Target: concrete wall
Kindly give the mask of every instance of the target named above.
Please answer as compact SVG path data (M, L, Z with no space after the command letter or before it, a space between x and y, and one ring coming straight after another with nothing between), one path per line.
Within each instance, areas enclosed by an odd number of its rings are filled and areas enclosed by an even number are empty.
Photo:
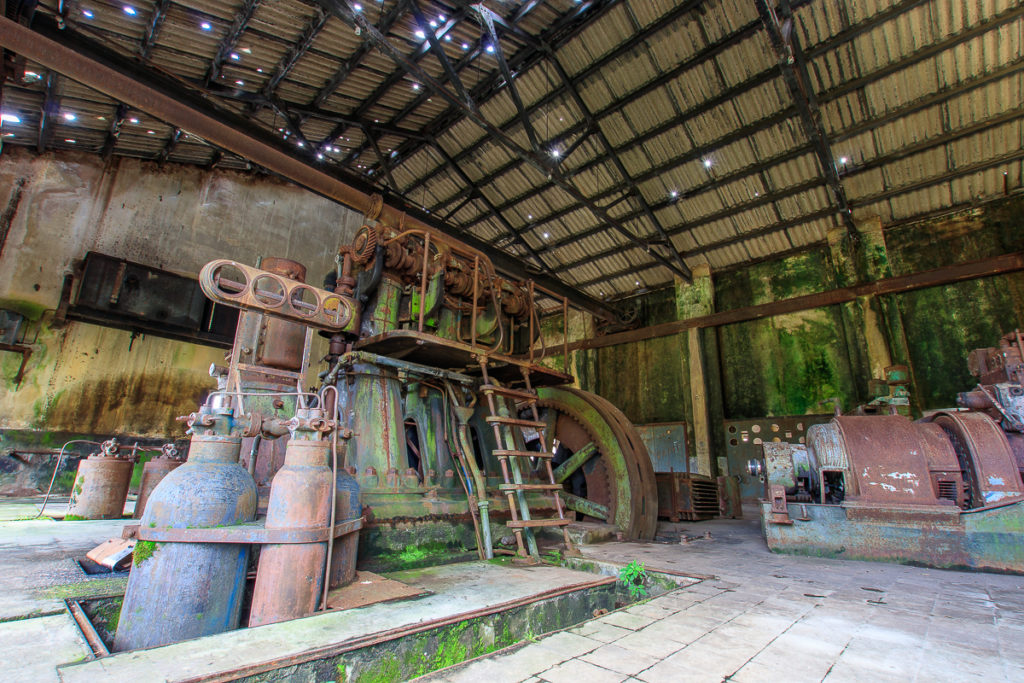
M146 336L132 340L129 332L72 322L63 329L50 328L51 310L58 305L63 278L74 262L92 250L195 277L203 263L222 256L254 265L259 256L282 256L305 263L309 281L317 285L332 266L337 245L349 242L362 221L359 214L279 179L224 171L208 172L200 168L116 158L105 164L94 155L59 154L35 155L23 149L7 147L0 158L0 307L16 310L30 317L29 340L39 333L22 387L12 384L21 357L6 352L0 355L0 429L57 431L90 434L181 435L182 428L173 418L192 411L215 382L206 374L211 361L223 362L223 350Z
M995 344L1002 333L1024 325L1024 273L1016 273L902 294L868 299L705 330L701 332L714 455L724 455L721 420L831 412L833 397L847 410L868 399L868 381L887 363L907 363L911 368L915 411L951 406L957 393L974 385L965 365L969 350ZM1024 198L1009 198L957 216L877 230L853 253L836 243L780 259L713 274L714 309L719 311L784 299L887 276L907 274L1024 249ZM573 366L592 368L581 385L613 401L635 422L693 421L686 334L574 353ZM656 291L639 301L641 327L678 319L674 304L683 289Z

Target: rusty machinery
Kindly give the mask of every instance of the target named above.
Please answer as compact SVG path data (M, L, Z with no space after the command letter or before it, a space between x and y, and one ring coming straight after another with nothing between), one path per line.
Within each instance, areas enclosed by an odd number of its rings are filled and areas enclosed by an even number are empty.
M220 259L203 267L199 282L210 300L242 310L228 364L211 368L219 387L187 421L191 435L188 461L168 472L150 494L137 531L138 543L114 646L120 650L150 647L236 628L245 610L252 626L305 616L330 606L329 591L353 579L357 557L364 568L391 569L418 557L424 564L507 551L529 561L539 555L534 531L550 528L569 546L569 513L611 524L629 538L653 538L658 496L649 457L636 430L614 406L597 396L567 387L573 377L534 362L534 348L543 348L538 299L545 295L567 309L567 302L533 284L500 278L487 257L454 240L421 229L407 230L368 220L351 244L338 249L335 268L318 288L306 283L305 267L285 259L264 259L258 268ZM318 387L304 389L314 332L328 339ZM249 599L247 576L251 564L257 568Z
M837 416L829 423L810 426L805 444L764 443L764 461L751 461L751 468L765 477L766 500L762 502L762 521L768 543L772 550L851 558L892 560L941 567L960 567L999 571L1024 572L1024 483L1024 346L1019 331L1003 336L999 347L974 350L969 357L969 369L980 381L974 390L957 395L958 408L936 412L916 422L897 414L870 416Z

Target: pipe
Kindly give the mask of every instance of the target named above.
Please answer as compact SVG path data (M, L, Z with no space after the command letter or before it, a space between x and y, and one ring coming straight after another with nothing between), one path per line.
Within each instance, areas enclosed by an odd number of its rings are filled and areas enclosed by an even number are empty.
M337 365L350 365L360 363L371 364L405 371L415 375L439 378L467 385L474 385L478 381L467 375L402 360L385 356L381 356L363 351L352 351L342 355Z
M340 393L334 384L325 386L320 396L320 405L324 404L324 394L329 390L333 390L335 398L332 411L332 418L333 425L331 439L332 475L329 527L331 531L328 537L323 584L320 610L328 610L328 597L330 586L331 569L335 535L334 530L336 522L337 488L338 454L338 445L337 440L340 427L338 423L338 406L340 399Z
M468 436L468 426L460 421L457 436L465 465L469 470L475 483L477 494L477 504L480 516L480 523L486 555L486 559L491 559L493 555L493 545L489 520L489 502L486 497L486 481L475 460L471 440ZM446 383L452 405L460 407L457 396L451 383Z
M257 434L254 438L250 451L250 455L247 470L250 475L255 475L256 464L258 453L262 440L262 434Z
M55 466L42 506L34 519L38 519L42 516L51 493L55 478L63 459L65 451L68 445L75 443L86 443L98 446L102 444L94 441L78 439L66 442L62 447L59 454L58 460Z

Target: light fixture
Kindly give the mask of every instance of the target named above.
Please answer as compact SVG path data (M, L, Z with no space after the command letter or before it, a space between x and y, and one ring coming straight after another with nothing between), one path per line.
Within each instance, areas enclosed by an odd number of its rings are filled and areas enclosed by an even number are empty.
M64 139L64 142L72 144L73 144L77 143L75 139L67 138L68 139Z
M3 132L2 137L6 138L11 137L15 137L15 134L13 133L4 133Z
M561 154L561 151L557 148L552 148L550 152L551 157L556 158L560 158Z
M447 34L445 34L444 39L447 42L451 42L452 40L451 35Z
M155 133L155 131L153 130L147 130L147 134L154 135Z
M137 10L133 7L129 5L124 5L123 8L124 13L130 16L134 16L137 14Z
M263 73L263 69L262 68L258 68L256 69L258 73Z
M550 236L551 235L547 232L544 232L543 235L543 239L547 240Z
M671 198L674 199L678 198L679 194L679 192L678 191L673 189L669 193Z
M3 123L19 124L21 121L20 117L13 114L5 113L0 114L0 120Z
M446 17L444 14L440 14L437 21L442 22L446 21Z
M356 2L353 6L353 8L356 12L360 12L363 8L361 4Z
M533 219L533 215L532 214L528 214L527 218L528 220L532 220Z
M82 11L82 13L85 18L90 19L94 18L94 13L90 10L86 9Z
M317 155L316 154L318 160L322 160L324 157L324 155L323 154L318 152Z
M705 167L705 168L710 169L712 165L712 161L708 158L709 159L704 159L703 163Z
M252 52L251 48L247 47L245 47L241 49L241 53L242 52L246 54L251 54Z
M301 148L302 147L304 147L304 143L302 140L298 140L300 141L297 141L297 146Z
M467 51L465 50L469 50L470 46L468 43L463 42L461 45L462 50Z
M129 119L129 122L132 124L138 124L140 119L133 117Z
M76 121L77 117L74 113L70 112L64 112L63 117L66 121L71 122Z
M235 61L239 61L241 56L237 53L232 52L230 55L230 59Z
M212 29L212 25L208 22L202 22L200 25L201 30L206 31L211 31Z
M488 44L485 49L487 53L494 53L495 49L493 45L489 44Z
M413 83L412 85L412 89L415 91L417 91L420 89L420 85L417 83Z
M244 86L244 81L240 80L236 80L235 83L240 86Z
M429 26L432 28L436 28L437 26L437 22L432 20L429 22Z
M848 162L848 158L844 156L839 158L839 163L842 165L846 165Z
M38 80L42 77L36 72L32 71L26 71L24 75L24 81L31 81Z
M417 29L414 34L417 38L421 39L425 39L425 33L422 29Z

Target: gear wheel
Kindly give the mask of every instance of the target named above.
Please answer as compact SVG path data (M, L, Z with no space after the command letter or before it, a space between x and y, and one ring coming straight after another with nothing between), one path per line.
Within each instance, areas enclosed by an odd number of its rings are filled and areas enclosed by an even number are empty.
M573 454L591 442L596 446L599 442L594 433L589 429L589 425L574 412L565 410L565 406L553 401L540 400L537 405L539 411L554 411L556 419L547 421L554 426L553 434L546 435L549 448L554 438L558 439L561 445ZM567 492L584 498L609 508L614 501L610 473L604 461L604 452L598 446L596 455L588 461L587 466L577 471L583 474L584 487L572 487L571 478L565 482ZM552 465L557 466L560 462L553 461Z
M366 264L373 258L378 242L378 234L374 227L367 225L363 225L358 231L353 241L352 248L354 261L358 264Z
M583 470L587 485L587 500L606 506L609 512L607 523L615 524L628 538L653 539L657 523L657 489L652 465L645 445L630 421L612 404L599 396L580 390L562 387L539 388L538 406L558 413L553 435L573 451L593 442L599 454L587 464L591 471Z

